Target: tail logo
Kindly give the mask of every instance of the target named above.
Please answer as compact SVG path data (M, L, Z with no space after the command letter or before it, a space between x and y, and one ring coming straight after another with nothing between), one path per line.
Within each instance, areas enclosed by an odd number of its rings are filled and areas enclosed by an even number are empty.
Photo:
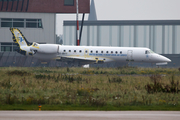
M18 32L17 36L18 42L22 42L20 43L24 44L24 40L20 35Z
M19 36L20 42L23 42L24 41L21 36L20 38Z

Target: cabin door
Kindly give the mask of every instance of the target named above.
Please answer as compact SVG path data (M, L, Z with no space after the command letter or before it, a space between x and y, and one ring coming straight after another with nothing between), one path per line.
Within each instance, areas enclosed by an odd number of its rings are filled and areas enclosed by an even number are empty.
M146 61L150 61L152 56L151 55L149 51L145 51L146 59Z
M127 60L129 61L133 61L133 51L132 50L128 50L127 55Z
M87 49L85 49L84 54L86 56L90 55L89 54L89 50Z

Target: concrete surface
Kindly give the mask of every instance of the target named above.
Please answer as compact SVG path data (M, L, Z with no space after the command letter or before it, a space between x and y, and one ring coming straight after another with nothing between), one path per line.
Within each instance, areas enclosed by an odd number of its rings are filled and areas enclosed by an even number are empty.
M0 111L0 120L117 120L121 119L132 120L180 120L180 111Z

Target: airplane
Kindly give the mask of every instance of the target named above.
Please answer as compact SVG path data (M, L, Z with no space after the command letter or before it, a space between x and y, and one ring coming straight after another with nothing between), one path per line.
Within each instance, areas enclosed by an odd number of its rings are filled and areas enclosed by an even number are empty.
M17 28L10 28L10 30L13 36L13 41L18 44L19 49L16 51L21 54L35 57L39 59L47 60L54 59L58 61L61 61L69 63L76 64L79 66L89 64L97 63L116 62L137 62L152 63L156 63L156 65L165 65L169 62L171 62L171 60L167 58L152 51L151 49L143 47L116 47L96 46L71 46L67 45L51 44L40 44L35 42L31 43L27 41L27 40L20 30Z

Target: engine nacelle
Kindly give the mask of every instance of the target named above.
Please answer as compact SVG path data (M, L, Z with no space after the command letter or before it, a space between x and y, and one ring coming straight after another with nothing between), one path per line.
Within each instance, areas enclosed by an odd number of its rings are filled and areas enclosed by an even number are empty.
M39 53L46 53L47 54L58 53L59 49L59 46L55 44L41 44L33 43L33 44L30 48L31 51L35 51Z

